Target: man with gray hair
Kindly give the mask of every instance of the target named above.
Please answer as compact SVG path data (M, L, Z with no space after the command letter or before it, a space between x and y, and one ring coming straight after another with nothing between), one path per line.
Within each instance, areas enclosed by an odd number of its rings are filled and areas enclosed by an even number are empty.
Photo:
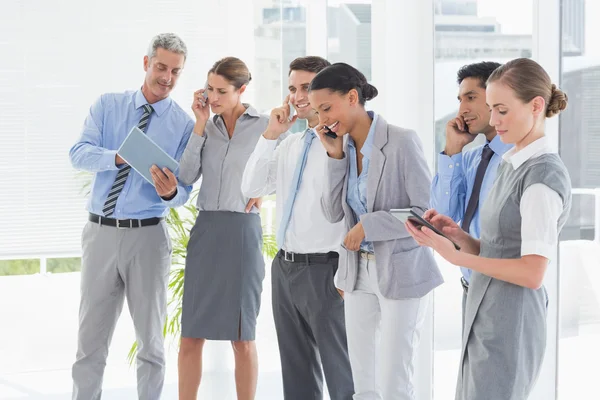
M83 126L80 138L70 151L70 158L74 168L95 173L87 208L89 217L82 234L81 298L79 316L78 349L72 371L74 384L72 398L78 400L95 400L101 398L103 376L110 343L126 295L137 338L137 378L139 399L159 399L163 388L165 365L163 327L167 313L167 287L170 268L172 247L164 217L171 207L181 206L188 200L191 187L181 185L173 171L152 166L151 172L154 185L149 183L117 154L118 149L132 127L136 126L140 129L174 159L179 160L186 146L194 125L192 119L169 96L183 69L187 53L186 46L178 36L165 32L154 37L144 61L145 78L142 87L135 91L103 94L92 106Z

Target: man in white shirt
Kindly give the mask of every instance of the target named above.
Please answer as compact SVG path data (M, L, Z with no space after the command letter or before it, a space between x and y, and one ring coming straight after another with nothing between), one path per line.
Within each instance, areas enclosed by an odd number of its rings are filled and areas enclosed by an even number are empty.
M313 130L318 123L318 116L309 103L308 88L314 76L331 63L320 57L309 56L295 59L290 65L289 78L289 94L282 105L271 112L269 124L258 143L246 166L242 181L242 192L249 197L260 197L277 192L277 239L280 250L272 264L272 304L281 360L285 400L323 399L323 371L325 376L331 400L351 400L354 392L346 340L343 293L334 287L334 278L338 265L338 250L345 234L344 222L332 224L325 218L320 205L327 153ZM292 127L297 118L308 120L308 128L304 132L289 136L277 146L278 138ZM294 109L297 115L289 118Z

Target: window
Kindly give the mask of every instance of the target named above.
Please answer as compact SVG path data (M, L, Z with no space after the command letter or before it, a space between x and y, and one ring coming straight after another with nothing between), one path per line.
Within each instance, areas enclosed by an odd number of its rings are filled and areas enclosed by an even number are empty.
M598 266L600 255L600 115L600 45L594 40L600 33L594 16L600 15L600 3L588 0L563 0L561 9L562 27L562 64L561 87L569 97L568 108L560 116L560 154L569 171L573 189L573 203L570 217L562 233L560 247L560 318L558 391L561 399L587 398L597 391L596 376L589 366L598 364L600 353L600 278Z
M521 1L513 0L501 4L493 1L481 0L462 1L443 0L436 2L434 21L435 28L435 150L438 155L445 147L445 127L447 122L456 116L458 109L458 102L456 97L458 93L457 72L464 65L485 61L505 62L513 58L530 56L532 52L532 22L531 14L533 7L532 0ZM460 283L461 271L455 266L451 265L436 254L437 261L446 283L436 289L434 307L434 400L447 400L454 399L461 347L461 317L462 287ZM485 143L485 136L479 135L466 149Z
M344 62L353 66L363 73L368 81L372 79L371 56L371 0L356 1L331 0L327 0L328 46L327 50L329 61L333 63L338 62Z

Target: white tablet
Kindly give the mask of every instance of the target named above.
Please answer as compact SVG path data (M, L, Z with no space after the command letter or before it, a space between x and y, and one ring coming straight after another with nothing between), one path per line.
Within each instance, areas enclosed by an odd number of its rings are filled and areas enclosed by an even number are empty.
M116 153L124 160L137 172L145 178L148 182L154 186L150 169L154 164L161 169L168 168L171 172L175 173L179 165L176 161L161 148L150 138L135 125L131 130Z

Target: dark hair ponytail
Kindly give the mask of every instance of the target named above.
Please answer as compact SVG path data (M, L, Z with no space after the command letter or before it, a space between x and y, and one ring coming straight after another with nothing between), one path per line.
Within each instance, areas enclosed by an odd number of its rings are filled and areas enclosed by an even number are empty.
M309 91L315 90L326 89L343 94L347 94L350 90L354 89L358 92L359 102L362 106L367 101L371 100L378 95L378 90L372 85L368 83L366 77L359 71L355 68L345 63L336 63L323 69L314 77L310 84Z

